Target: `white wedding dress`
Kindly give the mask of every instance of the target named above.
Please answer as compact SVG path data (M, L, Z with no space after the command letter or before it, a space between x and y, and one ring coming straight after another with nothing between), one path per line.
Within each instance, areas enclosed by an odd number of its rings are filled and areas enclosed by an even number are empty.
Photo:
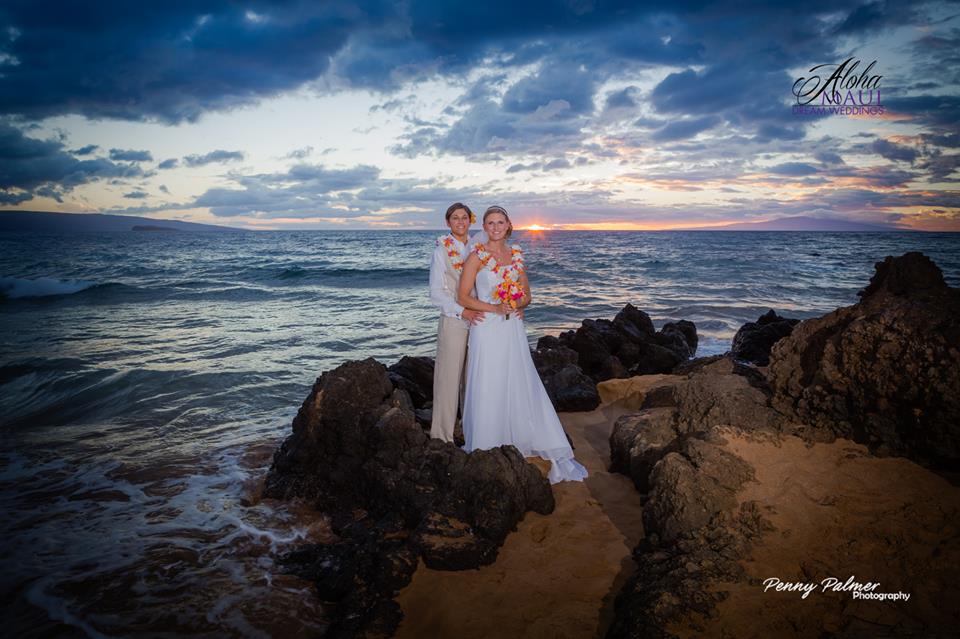
M573 452L557 415L540 379L532 359L523 322L513 313L510 318L487 312L482 322L471 326L469 333L463 423L466 452L512 444L526 457L538 456L552 462L548 477L551 483L568 480L581 481L588 476L587 470L574 459ZM476 295L482 301L495 304L492 295L502 276L491 271L496 259L491 259L488 264L480 269L476 278Z

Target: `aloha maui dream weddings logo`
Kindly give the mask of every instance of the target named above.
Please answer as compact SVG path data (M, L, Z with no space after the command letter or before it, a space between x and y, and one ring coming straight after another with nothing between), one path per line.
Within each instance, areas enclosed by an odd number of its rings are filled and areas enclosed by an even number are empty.
M793 85L793 93L798 102L793 107L793 115L881 115L885 112L880 100L880 82L882 75L869 75L877 60L872 61L860 74L856 72L861 61L852 57L838 65L822 64L812 67L808 72L817 74L798 78ZM829 72L831 67L835 67L830 75L824 81L820 74Z
M823 592L829 591L838 592L850 592L852 599L899 601L908 601L912 593L897 592L893 593L878 593L874 591L880 586L879 582L875 583L870 582L862 583L856 581L852 574L844 583L834 577L824 578L819 584L812 582L784 582L776 577L771 577L764 580L764 593L772 589L777 592L802 592L801 598L806 599L810 593L815 591L819 588Z

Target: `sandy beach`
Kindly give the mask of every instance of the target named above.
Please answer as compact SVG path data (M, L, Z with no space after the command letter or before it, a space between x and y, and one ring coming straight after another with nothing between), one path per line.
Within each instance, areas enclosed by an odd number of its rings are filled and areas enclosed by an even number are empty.
M615 419L628 412L644 389L665 377L654 375L634 378L629 386L629 398L610 390L603 396L608 402L593 411L580 413L560 413L560 418L575 447L575 456L591 473L585 482L562 482L553 486L557 509L547 517L529 512L501 548L496 563L479 569L455 572L431 570L420 563L411 583L396 597L405 615L396 636L400 638L439 637L479 638L496 636L538 638L553 637L603 637L613 617L613 601L634 566L630 552L643 536L641 499L629 477L609 471L609 436Z

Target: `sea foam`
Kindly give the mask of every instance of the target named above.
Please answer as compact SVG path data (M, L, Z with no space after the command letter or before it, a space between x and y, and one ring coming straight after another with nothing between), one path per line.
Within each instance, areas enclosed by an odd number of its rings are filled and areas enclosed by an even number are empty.
M94 286L94 282L79 280L64 280L52 278L24 279L9 277L0 277L0 297L11 299L33 297L42 297L72 294Z

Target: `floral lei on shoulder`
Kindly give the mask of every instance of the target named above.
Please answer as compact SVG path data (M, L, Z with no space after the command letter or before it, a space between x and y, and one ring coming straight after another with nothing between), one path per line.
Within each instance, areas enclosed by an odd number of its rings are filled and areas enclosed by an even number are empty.
M457 249L455 241L451 234L447 234L437 240L438 245L442 244L444 247L450 260L452 267L457 271L461 271L465 261L459 250Z
M520 282L520 277L525 268L521 248L517 245L511 245L511 262L506 265L500 264L488 250L483 243L478 243L474 249L481 262L481 268L486 267L493 260L492 272L501 276L501 280L494 291L493 297L515 309L520 301L524 298L525 294Z

